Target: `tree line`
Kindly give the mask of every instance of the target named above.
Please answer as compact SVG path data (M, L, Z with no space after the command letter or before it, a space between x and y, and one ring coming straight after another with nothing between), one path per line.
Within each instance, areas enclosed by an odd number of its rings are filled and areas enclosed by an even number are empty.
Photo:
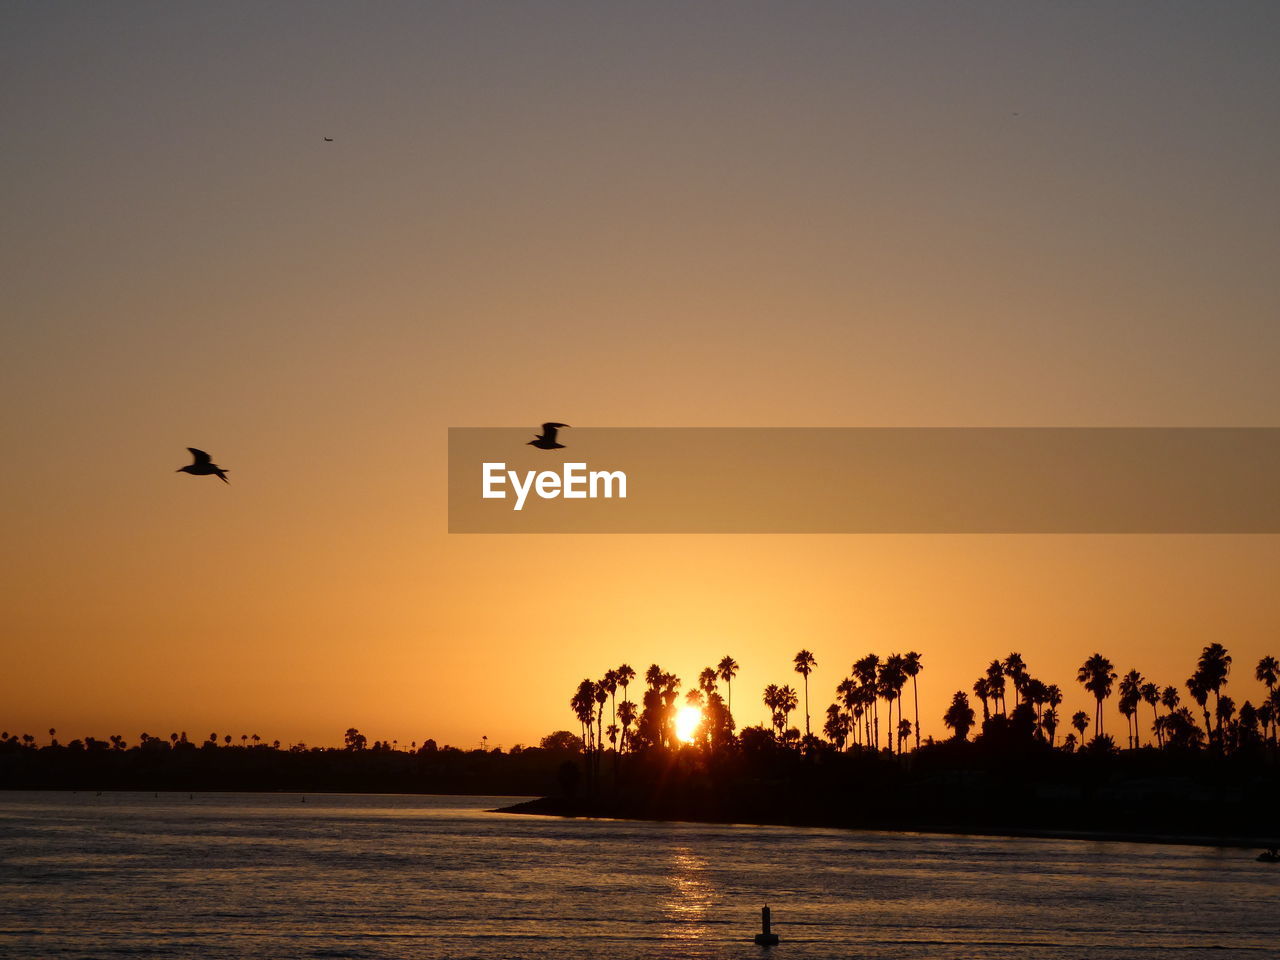
M601 755L675 750L683 745L675 732L676 717L681 706L697 707L701 716L686 745L711 753L765 743L802 751L875 751L897 756L922 747L917 686L924 664L920 653L868 654L854 662L848 675L838 683L818 734L814 732L809 702L809 677L818 663L812 652L802 649L793 658L793 669L802 679L802 695L790 684L768 683L761 694L771 723L738 729L732 714L732 685L740 666L730 655L699 672L696 685L681 693L681 678L653 663L645 672L639 699L631 699L637 672L628 664L606 671L601 680L582 679L568 704L579 724L581 747L597 774ZM991 662L968 690L957 690L941 719L954 741L964 742L979 723L969 692L981 705L980 736L1000 737L1011 731L1062 752L1118 750L1119 746L1105 728L1105 704L1114 694L1127 725L1125 749L1209 750L1230 754L1276 745L1280 703L1280 665L1272 655L1260 658L1252 675L1263 687L1256 705L1248 698L1239 705L1225 690L1234 661L1222 643L1205 646L1184 685L1189 704L1177 685L1162 685L1133 668L1120 677L1112 661L1099 652L1086 658L1074 678L1093 703L1093 711L1078 710L1068 719L1071 731L1060 737L1064 688L1033 676L1017 651ZM803 732L790 718L803 702ZM1151 710L1145 740L1143 712ZM907 717L907 694L911 699L911 716Z

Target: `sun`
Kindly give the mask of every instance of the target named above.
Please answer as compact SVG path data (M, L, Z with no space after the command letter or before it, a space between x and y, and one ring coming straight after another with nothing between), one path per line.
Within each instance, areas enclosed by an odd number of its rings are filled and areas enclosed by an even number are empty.
M694 741L698 728L702 721L702 712L700 708L690 705L685 705L678 710L675 720L675 730L676 736L681 742L690 743Z

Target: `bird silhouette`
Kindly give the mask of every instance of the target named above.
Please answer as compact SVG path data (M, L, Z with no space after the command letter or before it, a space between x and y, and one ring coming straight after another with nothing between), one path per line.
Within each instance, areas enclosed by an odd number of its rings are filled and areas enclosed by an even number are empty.
M187 447L193 457L193 463L178 469L174 472L186 472L192 475L200 476L215 475L225 483L229 483L224 470L213 463L209 454L201 450Z
M324 141L327 142L333 142L333 138L328 137L324 137Z
M564 444L557 442L557 433L560 428L570 427L568 424L548 422L542 425L542 433L536 436L534 440L528 442L528 445L532 445L540 449L556 449L565 448Z

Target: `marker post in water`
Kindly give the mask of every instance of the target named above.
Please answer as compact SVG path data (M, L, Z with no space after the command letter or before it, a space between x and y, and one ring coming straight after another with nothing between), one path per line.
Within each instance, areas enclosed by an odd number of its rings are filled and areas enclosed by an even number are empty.
M757 945L766 946L777 945L779 942L779 936L771 932L771 922L770 909L767 905L762 908L762 932L755 936L754 941Z

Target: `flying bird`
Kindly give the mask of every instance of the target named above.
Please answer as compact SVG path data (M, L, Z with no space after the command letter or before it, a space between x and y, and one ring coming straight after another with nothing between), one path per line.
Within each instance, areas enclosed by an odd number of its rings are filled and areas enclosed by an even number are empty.
M215 475L225 483L229 483L224 470L212 462L210 455L202 450L187 447L193 457L193 463L178 469L174 472L186 472L192 475L200 476Z
M323 138L325 142L333 142L333 138L329 137L325 137Z
M568 424L548 422L542 425L542 433L536 436L534 440L528 442L528 445L532 445L540 449L556 449L565 448L564 444L557 442L557 433L560 428L570 427Z

